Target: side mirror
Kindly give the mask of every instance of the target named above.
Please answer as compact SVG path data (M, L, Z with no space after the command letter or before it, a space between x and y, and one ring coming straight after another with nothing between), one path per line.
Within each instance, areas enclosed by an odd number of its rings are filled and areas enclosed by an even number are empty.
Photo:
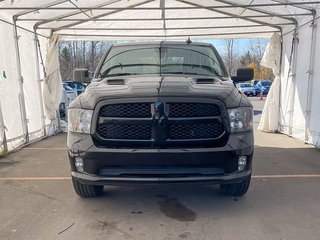
M241 68L237 69L237 74L236 76L232 76L231 79L235 82L243 82L251 80L254 78L254 72L253 68Z
M86 69L82 69L78 68L80 69L75 69L73 72L73 79L75 82L82 83L90 83L91 81L91 79L89 77L89 71Z

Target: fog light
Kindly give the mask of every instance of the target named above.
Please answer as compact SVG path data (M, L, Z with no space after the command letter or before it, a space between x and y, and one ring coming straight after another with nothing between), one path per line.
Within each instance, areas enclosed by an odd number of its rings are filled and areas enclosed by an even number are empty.
M82 157L75 157L75 166L77 170L77 171L82 172L83 172L83 161Z
M239 156L238 161L238 169L239 171L243 171L245 169L247 162L247 157L245 156Z

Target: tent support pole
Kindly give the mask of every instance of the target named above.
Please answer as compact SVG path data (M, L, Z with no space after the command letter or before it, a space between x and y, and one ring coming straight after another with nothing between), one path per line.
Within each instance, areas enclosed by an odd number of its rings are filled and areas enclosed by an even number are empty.
M294 53L292 67L292 84L291 89L292 87L292 92L290 98L290 106L289 125L289 136L292 136L293 132L293 124L294 106L295 101L296 83L296 69L297 65L298 45L299 40L298 39L298 31L296 26L293 35Z
M17 16L13 16L14 30L13 32L15 44L15 48L16 60L18 77L19 89L20 93L19 94L19 98L21 115L23 132L25 136L25 142L28 143L29 141L28 125L28 121L26 111L26 106L24 93L23 84L23 79L21 67L20 53L19 48L19 38L17 30L16 17Z
M3 128L3 132L4 132L3 136L3 140L2 144L3 146L4 152L8 152L8 148L7 143L6 134L5 132L6 128L4 124L3 116L2 112L1 103L0 101L0 129Z
M280 34L281 38L281 45L280 62L280 68L279 75L280 73L279 86L279 94L278 99L279 103L278 108L278 125L277 132L281 132L280 128L281 124L281 97L282 80L281 74L283 65L283 51L284 53L283 44L283 33L282 28Z
M313 87L314 71L314 61L315 53L316 34L317 26L315 22L315 16L314 14L313 20L310 26L311 28L310 50L309 57L309 65L307 75L308 73L307 86L307 100L305 112L305 137L304 141L307 143L309 140L309 132L311 120L311 116L312 94Z
M5 153L8 152L8 147L7 143L6 134L4 130L3 143L3 148Z
M42 129L43 137L47 136L46 135L45 116L44 112L43 99L41 83L39 60L39 51L41 51L42 50L38 49L38 41L39 41L35 29L34 39L36 64L35 69L36 67L36 78L38 90L39 98L40 109L41 119Z

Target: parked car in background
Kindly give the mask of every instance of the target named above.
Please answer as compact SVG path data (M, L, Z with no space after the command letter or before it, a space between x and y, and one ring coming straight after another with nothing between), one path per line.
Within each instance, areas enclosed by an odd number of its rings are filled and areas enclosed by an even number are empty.
M71 88L75 90L76 90L77 95L81 94L85 89L86 87L84 84L75 82L76 81L69 80L67 81L62 82Z
M237 89L243 93L247 96L256 96L256 92L255 88L250 84L248 83L238 83L240 84L236 84Z
M272 84L272 81L270 80L260 80L255 86L256 93L258 94L263 93L261 94L267 95Z
M62 93L61 97L61 101L59 107L60 116L64 117L65 115L66 110L68 107L70 102L77 97L77 90L74 89L69 86L68 85L67 83L63 83Z
M253 79L255 80L251 80L251 86L255 87L255 85L261 80Z

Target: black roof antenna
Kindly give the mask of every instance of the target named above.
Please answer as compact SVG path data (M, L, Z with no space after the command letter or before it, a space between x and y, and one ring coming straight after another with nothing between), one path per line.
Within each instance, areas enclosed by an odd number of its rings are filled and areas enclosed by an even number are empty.
M193 43L192 42L190 38L189 36L188 39L186 41L187 44Z

